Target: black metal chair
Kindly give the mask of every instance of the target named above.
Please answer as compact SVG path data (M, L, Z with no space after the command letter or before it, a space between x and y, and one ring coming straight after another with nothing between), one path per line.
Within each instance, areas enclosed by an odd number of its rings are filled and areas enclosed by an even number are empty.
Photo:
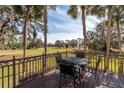
M59 63L63 62L62 61L62 58L61 53L57 52L55 55L56 63L57 64L56 69L60 68L59 67Z
M81 51L76 51L76 57L85 58L85 53L84 53Z
M83 51L78 50L74 51L76 52L76 57L83 58L85 58L85 53L83 53ZM85 71L86 70L86 66L82 65L81 68L81 70L79 71L84 72L82 73L82 77L83 79L83 75Z
M74 64L64 64L67 62L63 62L59 64L60 70L60 80L59 87L61 87L61 80L62 76L67 77L68 77L73 80L73 84L75 88L76 80L78 80L80 81L80 75L78 71L77 73L75 66L74 68Z
M101 61L101 57L99 55L96 63L96 67L94 68L88 68L88 70L87 71L93 74L95 77L97 85L100 85L98 84L99 78L97 74L99 65Z

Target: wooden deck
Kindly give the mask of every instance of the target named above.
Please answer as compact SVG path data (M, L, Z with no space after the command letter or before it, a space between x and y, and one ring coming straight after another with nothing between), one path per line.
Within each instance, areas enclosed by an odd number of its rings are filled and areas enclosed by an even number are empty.
M80 84L76 86L79 88L124 88L124 76L115 75L110 73L98 72L99 80L99 85L96 84L96 81L93 74L90 73L86 73L85 79L82 81L84 81L83 84ZM44 75L45 76L38 75L30 79L25 81L21 84L18 86L16 87L23 88L58 88L59 86L59 71L53 70L49 72ZM67 78L62 80L62 84L61 87L64 88L72 88L73 86L73 84L71 80Z

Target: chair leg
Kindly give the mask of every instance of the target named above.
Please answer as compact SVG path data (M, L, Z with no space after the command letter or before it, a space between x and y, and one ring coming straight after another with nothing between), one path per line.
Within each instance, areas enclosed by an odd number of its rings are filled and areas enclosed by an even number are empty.
M85 76L81 75L80 80L80 81L82 87L84 82L83 81L84 77Z
M79 81L81 87L82 85L82 77L79 77Z
M75 77L73 80L73 85L75 89Z
M59 88L61 88L61 73L60 76Z
M99 79L97 75L95 73L96 84L99 85Z

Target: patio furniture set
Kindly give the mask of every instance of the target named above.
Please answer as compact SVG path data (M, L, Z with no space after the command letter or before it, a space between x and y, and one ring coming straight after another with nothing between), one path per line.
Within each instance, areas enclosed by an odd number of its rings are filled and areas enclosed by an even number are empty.
M61 53L57 52L59 53L56 53L55 57L57 64L57 68L60 72L60 76L59 87L61 87L62 81L62 77L67 78L71 78L69 79L73 80L73 85L75 88L77 83L81 85L82 83L83 85L83 80L85 76L86 71L87 72L92 72L90 73L94 74L95 79L97 84L98 84L98 81L99 79L97 75L97 70L100 63L100 57L98 57L96 64L96 65L95 69L91 69L87 68L87 65L91 63L88 59L85 58L85 53L81 52L82 51L78 51L77 50L76 55L75 57L68 57L62 58Z

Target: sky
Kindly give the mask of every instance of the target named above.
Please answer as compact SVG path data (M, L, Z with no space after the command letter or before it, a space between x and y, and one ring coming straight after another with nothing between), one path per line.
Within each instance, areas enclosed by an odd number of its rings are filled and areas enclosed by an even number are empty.
M79 11L78 18L76 20L72 19L68 14L67 16L67 12L70 6L68 5L69 6L62 5L58 5L57 7L56 5L56 10L54 11L50 11L49 9L48 16L48 39L47 37L48 43L53 43L57 40L65 40L69 39L68 40L80 38L83 38L83 31L81 18L81 14ZM86 27L87 31L91 29L95 29L94 28L99 21L96 17L92 16L91 18L91 16L87 16L86 19ZM41 34L38 36L42 38L43 41L43 35Z

